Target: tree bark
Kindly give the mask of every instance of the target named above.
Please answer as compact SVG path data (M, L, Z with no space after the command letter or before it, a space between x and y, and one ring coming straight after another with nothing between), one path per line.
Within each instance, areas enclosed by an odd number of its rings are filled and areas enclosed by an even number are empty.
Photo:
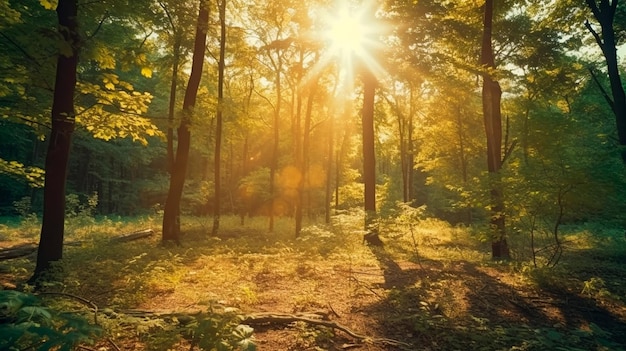
M273 122L273 130L274 134L272 152L270 172L269 193L270 193L269 216L269 226L268 231L272 233L274 229L275 213L275 206L276 188L275 184L276 172L278 167L280 131L279 132L280 124L280 116L282 104L282 91L281 80L282 62L283 58L279 48L276 48L278 62L276 66L277 70L276 75L276 95L277 93Z
M613 101L610 104L616 119L616 124L619 143L621 147L621 155L623 163L626 164L626 95L621 80L618 63L615 32L613 26L618 0L600 0L599 7L595 0L585 0L601 27L601 36L595 31L588 21L584 23L587 28L594 37L598 45L601 49L605 58L607 67Z
M329 125L327 147L326 177L325 192L325 223L330 225L331 219L331 212L332 190L333 167L334 141L334 132L335 117L332 113L329 120Z
M177 131L178 136L175 163L171 173L169 189L164 211L162 234L162 241L174 241L179 244L180 242L180 223L179 219L180 211L180 205L185 179L189 157L190 141L190 129L191 119L196 101L197 93L201 78L204 60L204 55L206 47L206 35L209 15L207 2L203 0L200 1L191 71L187 87L184 98L182 119Z
M174 137L173 130L174 128L175 114L176 96L178 80L177 78L178 74L180 50L180 39L176 32L177 37L174 44L174 61L172 64L172 79L170 85L170 91L168 111L167 143L167 169L171 176L175 162L173 142Z
M80 39L78 32L77 13L77 0L59 0L56 11L58 19L59 32L72 51L59 53L57 60L56 77L51 115L52 125L45 165L44 209L36 267L31 281L35 281L42 277L44 273L50 269L52 263L62 258L64 233L65 205L65 195L68 163L71 144L71 138L75 128L74 96Z
M491 216L490 224L492 232L492 259L509 259L510 254L506 238L505 224L504 203L500 171L502 164L502 119L500 107L502 91L498 82L492 76L495 65L494 55L492 46L493 0L486 0L484 12L483 33L480 62L483 67L482 105L487 144L487 156L488 170L490 178Z
M216 235L219 229L221 206L221 151L222 135L223 113L224 108L223 93L224 80L225 62L226 34L225 12L226 4L226 0L221 0L218 2L219 10L220 32L220 43L218 69L218 102L216 120L215 143L214 166L214 214L212 231L212 235Z
M364 191L365 229L368 234L366 234L366 239L374 236L378 239L376 231L373 227L376 217L376 201L375 197L376 175L375 146L374 123L374 112L375 90L377 84L376 79L372 72L366 70L363 77L364 87L364 93L362 113L362 132L363 154L363 169Z

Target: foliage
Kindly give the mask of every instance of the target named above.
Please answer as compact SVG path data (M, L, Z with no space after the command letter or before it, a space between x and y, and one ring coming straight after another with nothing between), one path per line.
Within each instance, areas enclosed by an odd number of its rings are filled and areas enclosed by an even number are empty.
M25 348L33 348L37 350L46 350L55 349L68 351L81 344L92 344L101 333L100 327L90 324L84 317L75 314L65 313L43 306L38 298L31 294L8 290L0 290L0 334L4 337L0 341L0 348L4 350L21 350Z
M236 309L231 308L217 307L211 307L208 314L200 317L193 323L188 326L189 334L192 345L196 345L202 350L210 351L214 350L219 351L229 351L233 350L250 351L257 350L253 340L253 329L246 325L241 324L243 318Z

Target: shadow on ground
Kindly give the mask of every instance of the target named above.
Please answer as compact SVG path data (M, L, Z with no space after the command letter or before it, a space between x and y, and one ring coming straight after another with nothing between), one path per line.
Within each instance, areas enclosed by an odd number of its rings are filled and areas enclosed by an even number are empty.
M467 350L542 350L562 348L617 350L625 350L626 340L626 321L623 316L602 305L595 299L557 287L549 289L511 282L510 275L502 273L497 265L478 265L463 261L446 262L430 261L417 264L394 261L393 255L383 247L371 246L370 250L377 260L384 276L383 288L387 290L386 297L366 310L378 321L388 337L410 343L415 349L444 350L462 349Z

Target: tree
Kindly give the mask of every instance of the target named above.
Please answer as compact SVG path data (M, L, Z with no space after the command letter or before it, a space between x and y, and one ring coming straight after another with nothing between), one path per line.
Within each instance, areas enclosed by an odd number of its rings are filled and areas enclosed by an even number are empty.
M605 96L615 116L619 144L621 147L622 162L626 164L626 96L620 76L617 53L617 48L619 37L616 33L615 27L619 25L623 25L623 21L626 20L626 10L619 11L618 6L619 0L600 0L598 5L598 0L585 0L594 17L601 27L601 32L599 33L595 30L589 21L585 21L585 26L593 36L596 42L602 51L605 58L610 83L612 99L606 94ZM616 18L622 22L615 22ZM626 27L621 29L626 31Z
M218 96L216 121L215 140L214 169L214 216L212 234L216 235L218 231L220 218L221 194L221 154L222 132L224 104L224 93L223 95L224 85L225 55L226 45L226 25L225 20L226 4L226 0L218 0L219 11L220 33L219 59L218 64Z
M486 0L484 5L483 32L480 61L483 69L482 77L483 81L482 94L483 114L487 143L487 156L488 170L490 177L491 210L492 248L492 259L509 258L510 255L506 237L504 205L504 199L500 171L502 167L502 118L500 106L502 92L498 81L492 76L496 67L492 43L494 0Z
M378 237L372 226L376 217L376 171L375 148L374 117L375 89L376 91L377 80L371 71L366 70L363 74L363 96L362 119L362 134L363 156L364 203L365 217L365 230L370 233L374 233L374 236L368 236L367 238Z
M74 92L76 88L76 77L79 53L81 45L81 39L78 33L78 24L77 20L78 10L77 0L59 0L56 11L58 19L58 30L63 39L64 50L58 54L55 84L51 117L52 121L52 127L45 165L44 208L41 233L36 266L31 280L36 281L47 271L51 268L52 263L62 258L63 248L65 209L65 193L67 174L67 166L70 152L71 140L75 125Z
M170 184L163 217L162 236L162 241L174 241L179 244L180 236L180 205L187 169L191 139L190 126L202 73L206 46L206 38L209 14L207 1L200 0L196 29L191 71L183 103L183 108L181 121L177 131L178 138L177 143L176 155L170 179Z

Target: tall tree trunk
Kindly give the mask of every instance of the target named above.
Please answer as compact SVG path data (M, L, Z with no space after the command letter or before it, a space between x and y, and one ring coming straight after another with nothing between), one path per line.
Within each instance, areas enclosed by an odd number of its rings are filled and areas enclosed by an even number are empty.
M414 118L413 95L413 89L411 89L410 108L408 126L408 161L407 159L408 165L407 173L408 172L406 188L407 186L407 201L411 203L414 199L414 189L413 191L414 183L414 153L415 155L413 136Z
M207 2L203 0L200 1L191 71L183 103L183 111L180 125L178 128L178 136L175 163L171 173L169 189L164 211L162 234L162 241L174 241L179 244L180 238L180 224L179 219L180 209L180 205L188 163L190 144L190 128L191 119L196 101L197 93L201 78L204 60L204 55L206 47L206 37L209 15Z
M483 34L480 61L484 70L483 74L482 101L483 112L487 143L487 160L490 179L491 217L490 223L492 231L492 258L496 259L509 258L510 254L506 238L504 204L500 170L502 166L502 119L500 107L502 93L499 83L491 77L491 70L495 69L495 62L492 44L493 0L486 0L484 14L484 30Z
M378 239L376 231L373 227L376 217L376 201L375 197L376 175L375 146L374 123L374 103L375 97L376 79L372 72L366 69L363 76L364 88L364 93L362 113L362 132L363 154L363 169L364 191L365 229L367 231L366 238L369 241L367 234L373 234Z
M270 172L270 179L269 188L270 198L269 221L269 226L268 230L272 233L274 229L275 212L275 184L276 172L278 167L279 139L280 135L279 131L280 125L280 117L282 101L281 70L282 72L282 57L280 52L280 48L276 49L278 58L276 78L276 91L277 95L273 121L273 130L274 134Z
M167 144L166 148L167 152L166 161L167 159L167 171L171 174L175 162L173 142L174 142L174 128L175 112L176 98L178 79L178 73L180 62L181 49L182 33L177 28L173 18L170 13L167 7L164 3L159 1L159 4L164 11L171 27L174 38L172 69L172 78L170 84L170 91L168 111L168 123L166 136Z
M212 235L216 235L219 229L221 206L221 151L223 112L224 108L223 93L225 62L226 32L225 14L226 4L226 0L222 0L218 2L219 10L220 32L220 44L218 68L218 103L216 119L214 167L214 217L213 222Z
M78 32L77 13L77 0L59 0L57 8L58 26L61 35L71 49L70 53L59 53L57 60L56 77L51 115L52 127L45 164L44 210L36 266L31 281L35 281L42 277L50 268L52 263L62 258L64 233L65 205L65 195L68 163L71 144L71 139L75 126L74 96L80 39Z
M333 174L332 170L333 166L334 142L334 132L335 117L332 113L329 120L329 128L328 135L326 173L325 196L325 223L330 225L331 213L332 187L332 180Z
M305 192L308 184L308 172L309 160L308 156L309 152L310 141L311 123L314 97L317 89L317 78L312 78L315 80L310 83L310 89L306 107L302 143L302 147L300 169L300 173L301 177L298 186L298 196L296 216L296 236L297 238L302 228L303 217L304 199Z
M174 136L173 132L174 128L175 111L178 76L179 63L180 57L180 41L179 34L175 33L176 37L173 50L172 77L170 85L170 91L168 111L167 143L167 168L171 176L175 162L173 142Z
M304 131L302 131L302 103L303 87L302 76L304 56L304 52L300 50L299 64L296 83L297 83L297 88L293 89L292 97L292 101L295 101L295 106L292 110L292 129L294 156L296 166L300 173L300 179L298 180L297 189L294 219L295 219L295 237L298 238L302 227L304 190L304 169L305 171L304 161L306 153L303 149L304 145L302 138L303 132L306 136L306 126Z
M595 0L586 0L587 4L601 27L601 36L596 32L588 21L584 23L587 28L594 37L597 43L601 49L605 58L610 82L613 101L609 102L616 119L616 125L623 163L626 164L626 95L620 78L617 54L615 32L613 26L616 11L619 0L600 0L599 7Z

